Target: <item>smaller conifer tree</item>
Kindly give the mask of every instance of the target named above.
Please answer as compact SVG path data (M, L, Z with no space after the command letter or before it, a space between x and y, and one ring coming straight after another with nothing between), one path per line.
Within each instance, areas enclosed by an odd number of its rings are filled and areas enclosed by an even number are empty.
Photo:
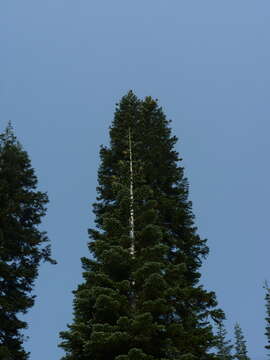
M243 332L239 324L240 323L236 323L234 328L235 336L235 353L234 358L238 360L250 360L250 358L248 356L247 348L245 339L243 333Z
M231 346L231 341L226 339L227 336L227 332L225 327L223 321L219 321L217 327L216 342L217 342L216 346L217 350L217 359L222 360L230 360L234 359L231 353L233 346L232 344Z
M270 347L270 289L267 281L265 281L265 283L264 287L266 294L265 292L266 310L266 319L265 317L266 323L265 334L267 338L267 344L265 347L268 351L268 357L270 357L270 351L269 353Z
M21 331L27 327L27 323L20 318L19 314L25 314L34 303L34 297L31 293L33 289L34 281L38 274L38 267L42 260L54 263L50 256L51 252L50 246L46 244L48 240L46 234L38 229L41 219L45 214L48 199L46 194L36 190L37 180L28 155L17 140L10 123L4 132L0 137L0 360L27 360L28 356L23 347L23 338Z

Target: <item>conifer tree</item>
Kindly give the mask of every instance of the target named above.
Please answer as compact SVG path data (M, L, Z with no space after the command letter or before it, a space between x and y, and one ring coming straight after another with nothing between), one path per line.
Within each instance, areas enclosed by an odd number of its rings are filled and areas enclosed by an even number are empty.
M205 240L200 238L195 227L191 203L188 199L188 183L184 176L183 168L179 166L180 159L174 147L177 140L171 133L169 122L155 100L150 97L140 100L130 91L117 106L114 119L110 131L110 146L101 148L101 163L98 175L99 182L97 203L93 204L96 217L96 229L89 230L90 239L89 248L93 259L83 258L84 281L74 293L74 320L67 331L61 333L62 341L61 346L66 352L65 360L165 360L169 359L194 360L207 360L215 357L208 352L214 345L215 338L208 317L218 320L223 317L223 313L215 308L217 304L214 292L207 292L199 283L200 275L199 270L202 260L209 252Z
M0 359L7 360L27 360L28 355L23 348L23 337L21 330L26 328L27 324L21 319L20 314L25 314L34 303L34 297L31 293L36 278L38 274L38 267L41 260L54 262L50 256L50 247L45 243L49 240L44 232L39 231L38 227L45 212L48 199L46 194L36 190L37 180L27 154L22 148L15 136L10 123L0 138Z
M227 332L224 325L223 321L220 321L217 326L217 337L216 342L217 340L216 347L218 351L217 354L217 358L220 360L232 360L233 358L232 354L231 353L233 346L232 344L231 346L231 341L226 339L227 335Z
M250 360L250 358L248 356L247 348L245 339L243 333L243 332L238 322L237 324L236 322L234 330L235 332L235 353L234 358L238 360Z
M265 334L267 338L267 344L265 347L268 351L268 356L270 356L270 351L269 353L270 347L270 289L267 281L265 281L265 284L264 288L266 292L265 294L266 308L266 319L265 317L266 323Z

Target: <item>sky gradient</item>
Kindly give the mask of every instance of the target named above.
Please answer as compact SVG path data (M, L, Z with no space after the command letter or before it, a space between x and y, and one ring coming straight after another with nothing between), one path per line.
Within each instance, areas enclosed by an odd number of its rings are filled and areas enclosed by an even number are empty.
M263 282L270 279L269 262L269 226L270 180L269 157L270 107L270 49L269 44L270 22L270 0L203 0L92 1L80 0L7 0L0 3L0 131L11 120L19 139L29 154L39 179L40 189L48 192L50 203L42 228L48 231L57 265L42 265L35 289L37 296L36 304L27 316L29 323L27 350L31 351L31 360L59 360L63 352L57 348L58 334L72 318L72 292L81 281L80 257L87 256L87 228L94 225L91 204L95 201L99 145L108 143L108 129L112 120L116 102L131 88L140 98L149 95L157 98L171 122L173 132L179 139L177 149L182 157L190 185L190 196L200 234L208 239L210 254L202 268L202 282L208 289L216 292L220 306L227 315L226 326L231 337L233 325L237 320L241 325L248 343L249 354L252 360L266 360L264 328L265 316Z

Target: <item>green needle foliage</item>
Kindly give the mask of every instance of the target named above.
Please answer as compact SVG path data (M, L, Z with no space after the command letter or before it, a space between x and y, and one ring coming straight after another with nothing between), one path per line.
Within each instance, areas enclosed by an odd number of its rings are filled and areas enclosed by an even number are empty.
M18 142L9 123L4 133L0 135L0 359L7 360L24 360L28 358L28 354L23 350L23 337L20 331L28 326L20 319L19 314L25 314L34 303L34 297L31 293L36 278L38 274L38 267L41 260L54 262L50 257L50 246L44 245L48 240L45 233L39 231L38 227L45 212L45 207L48 201L46 194L36 190L37 180L27 154Z
M236 322L234 330L235 332L235 353L234 358L238 360L250 360L250 358L248 356L247 348L245 339L241 328L239 324L237 323Z
M155 100L150 97L140 100L130 91L117 106L113 123L110 129L110 146L100 148L101 162L98 175L99 182L97 202L94 207L97 228L89 230L91 259L83 258L84 281L75 292L74 309L74 320L67 331L61 333L62 342L60 346L67 352L63 360L166 360L170 359L193 360L206 360L215 358L208 352L216 344L209 319L219 320L224 317L222 311L216 309L217 304L214 292L207 292L199 283L200 275L199 270L203 258L209 253L205 240L200 238L195 227L191 203L188 199L188 183L184 176L183 167L179 166L180 159L174 147L177 140L171 133L169 122ZM135 237L131 236L131 209L134 213ZM134 187L134 202L131 197L131 182ZM132 174L130 167L130 157L132 151ZM131 250L134 242L135 255Z
M267 344L265 347L268 351L268 358L270 355L270 351L269 353L270 347L270 289L267 281L266 280L264 288L266 292L265 294L266 308L266 319L265 317L266 323L265 334L267 338Z
M233 355L232 357L231 352L232 351L233 345L231 345L231 341L226 339L227 336L227 332L224 325L223 321L221 321L218 323L217 332L217 343L216 347L218 351L217 354L217 359L222 360L231 360L233 359Z

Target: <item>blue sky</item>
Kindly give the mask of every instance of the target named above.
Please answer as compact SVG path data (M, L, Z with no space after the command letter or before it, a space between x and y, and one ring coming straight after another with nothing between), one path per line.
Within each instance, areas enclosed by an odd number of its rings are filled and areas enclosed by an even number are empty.
M179 137L177 148L183 158L191 189L190 197L193 203L200 234L208 239L210 254L202 269L203 283L208 289L216 291L219 303L227 315L226 325L231 336L234 322L239 321L247 338L250 357L254 360L266 359L264 329L264 292L262 288L265 278L270 280L269 265L269 219L270 181L269 158L270 104L270 49L269 44L270 22L270 2L266 0L253 1L247 0L169 0L126 1L80 0L11 0L0 3L0 129L4 128L8 120L12 120L18 137L30 155L38 176L41 190L48 191L50 199L47 216L41 227L47 230L52 243L54 257L59 261L57 266L42 265L35 289L37 296L36 304L27 316L29 323L27 348L31 353L31 360L59 360L63 352L57 348L58 334L72 318L72 292L81 280L80 257L87 256L87 228L94 225L91 204L95 199L96 178L99 146L108 142L108 128L112 119L116 102L131 88L140 98L149 95L158 98L172 124L173 133Z

